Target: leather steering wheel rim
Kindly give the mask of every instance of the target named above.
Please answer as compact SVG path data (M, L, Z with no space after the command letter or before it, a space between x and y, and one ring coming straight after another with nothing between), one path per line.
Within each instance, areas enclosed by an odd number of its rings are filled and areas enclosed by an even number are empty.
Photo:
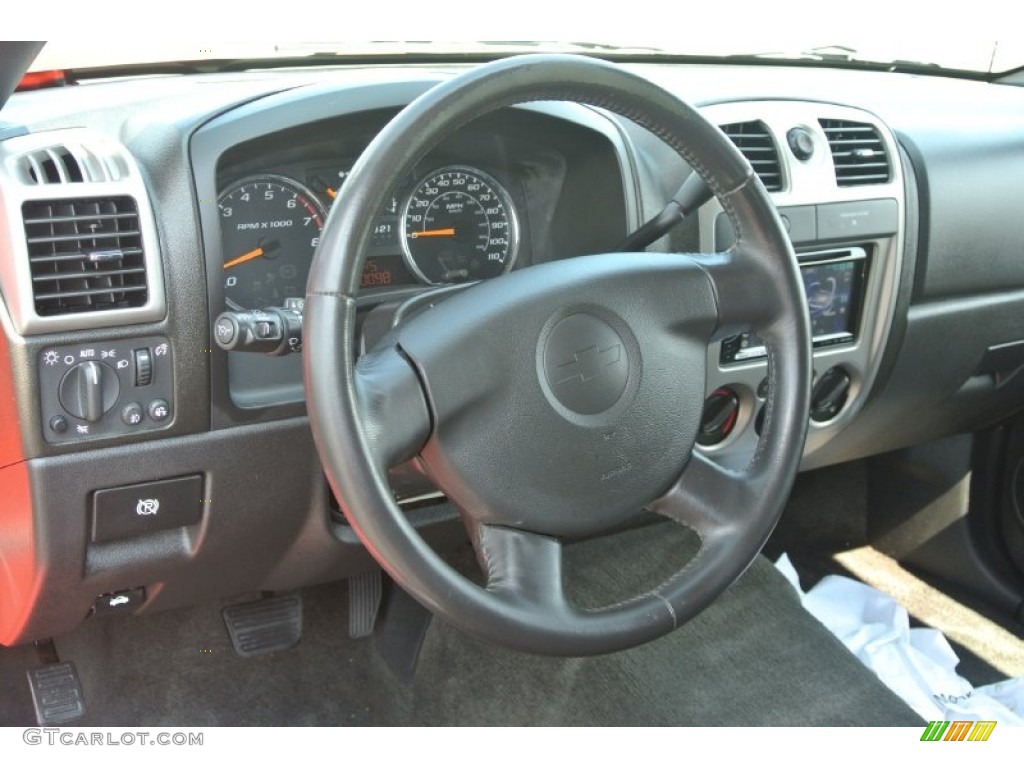
M810 331L803 286L795 256L770 199L748 163L723 134L692 107L648 81L617 66L586 57L535 55L498 60L449 80L421 95L384 128L356 163L326 223L306 288L304 364L310 425L331 486L355 532L386 571L424 605L460 628L497 643L530 652L579 656L619 650L657 638L694 616L730 585L756 557L778 519L799 466L806 431L811 369ZM731 220L738 239L728 252L713 255L625 254L585 257L524 269L468 289L431 310L357 362L356 303L363 261L373 222L394 186L441 138L485 113L524 102L544 100L581 102L619 114L647 128L673 148L705 179ZM472 430L478 446L484 429L501 430L500 409L489 427L464 417L471 400L462 379L445 379L466 336L446 335L454 319L478 312L481 329L532 312L523 333L532 343L539 332L536 372L526 362L534 347L526 348L515 374L549 400L544 427L586 442L599 434L633 448L642 429L654 430L669 449L678 476L666 479L659 448L624 466L635 480L608 472L606 498L615 498L619 481L633 494L657 488L646 506L696 531L703 541L698 555L660 588L599 611L572 607L562 592L560 535L609 524L606 516L581 521L582 515L514 515L492 494L467 491L475 480L458 443L459 430ZM703 400L703 369L695 350L742 328L752 328L765 342L769 364L769 393L760 441L750 464L743 470L725 470L692 448ZM622 344L628 385L614 407L595 417L562 410L544 380L542 356L554 328L568 316L580 316L593 327L610 326ZM417 455L433 466L442 487L460 504L488 581L482 588L456 573L421 539L391 496L386 469ZM659 352L677 347L686 348L686 397L663 430L649 403L667 403ZM471 380L488 378L486 365Z

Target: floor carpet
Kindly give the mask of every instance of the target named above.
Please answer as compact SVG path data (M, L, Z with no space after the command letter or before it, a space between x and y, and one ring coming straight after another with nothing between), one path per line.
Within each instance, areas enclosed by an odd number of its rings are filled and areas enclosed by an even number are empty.
M486 645L435 619L429 626L414 676L408 681L378 653L375 639L351 640L347 637L347 597L343 583L303 590L305 630L300 644L290 650L247 659L235 656L216 604L136 618L92 619L55 643L61 659L76 662L89 708L82 726L466 725L489 724L676 725L916 725L920 720L800 607L794 591L764 558L758 558L737 583L707 610L676 632L640 648L593 659L555 659L512 652ZM571 592L581 604L598 604L660 580L688 557L692 544L678 525L659 524L566 548ZM27 725L24 674L26 649L0 649L0 725Z

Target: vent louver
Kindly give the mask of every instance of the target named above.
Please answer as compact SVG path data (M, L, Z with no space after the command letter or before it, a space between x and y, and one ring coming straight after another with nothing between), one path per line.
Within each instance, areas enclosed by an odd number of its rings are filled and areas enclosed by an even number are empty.
M128 196L24 202L22 208L36 313L41 316L47 316L144 306L148 296L145 262L136 200Z
M746 157L768 191L780 191L782 187L782 178L777 147L764 123L757 121L741 122L721 126L721 130L729 137L742 154Z
M95 149L80 145L57 144L25 153L19 159L21 181L28 185L70 184L88 182L112 182L121 180L128 174L123 160L115 153L105 152L102 146Z
M819 122L828 140L834 164L837 184L840 187L846 187L886 183L891 179L891 170L888 156L885 147L877 130L873 125L843 120L829 119L820 119Z
M64 147L59 146L28 154L23 158L24 168L31 183L38 184L79 183L83 181L82 167L77 159Z

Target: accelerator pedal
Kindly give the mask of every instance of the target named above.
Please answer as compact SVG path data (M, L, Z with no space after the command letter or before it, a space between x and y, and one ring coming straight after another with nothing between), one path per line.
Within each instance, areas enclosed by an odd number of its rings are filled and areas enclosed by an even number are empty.
M81 684L75 665L71 662L62 662L43 666L27 672L37 723L41 726L63 724L83 717L86 713L85 700Z
M382 574L380 568L375 568L371 571L348 578L349 608L349 637L353 639L365 638L373 633L381 603L382 593Z
M247 658L292 648L300 641L302 633L302 602L299 594L288 594L225 607L222 613L231 640L237 655Z

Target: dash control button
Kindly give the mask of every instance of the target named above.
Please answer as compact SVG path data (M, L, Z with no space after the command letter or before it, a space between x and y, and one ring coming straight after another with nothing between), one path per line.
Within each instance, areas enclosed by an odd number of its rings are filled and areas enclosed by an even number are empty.
M140 404L136 402L131 402L124 406L121 413L122 420L126 425L135 426L142 422L144 413Z
M153 367L151 351L147 348L140 348L133 351L135 367L135 385L139 387L151 385L153 377Z
M160 422L167 420L170 414L170 408L168 402L162 399L158 399L151 402L148 407L148 412L151 419L155 421Z
M97 542L106 542L194 524L200 521L202 510L203 480L201 474L96 491L93 495L92 541Z

